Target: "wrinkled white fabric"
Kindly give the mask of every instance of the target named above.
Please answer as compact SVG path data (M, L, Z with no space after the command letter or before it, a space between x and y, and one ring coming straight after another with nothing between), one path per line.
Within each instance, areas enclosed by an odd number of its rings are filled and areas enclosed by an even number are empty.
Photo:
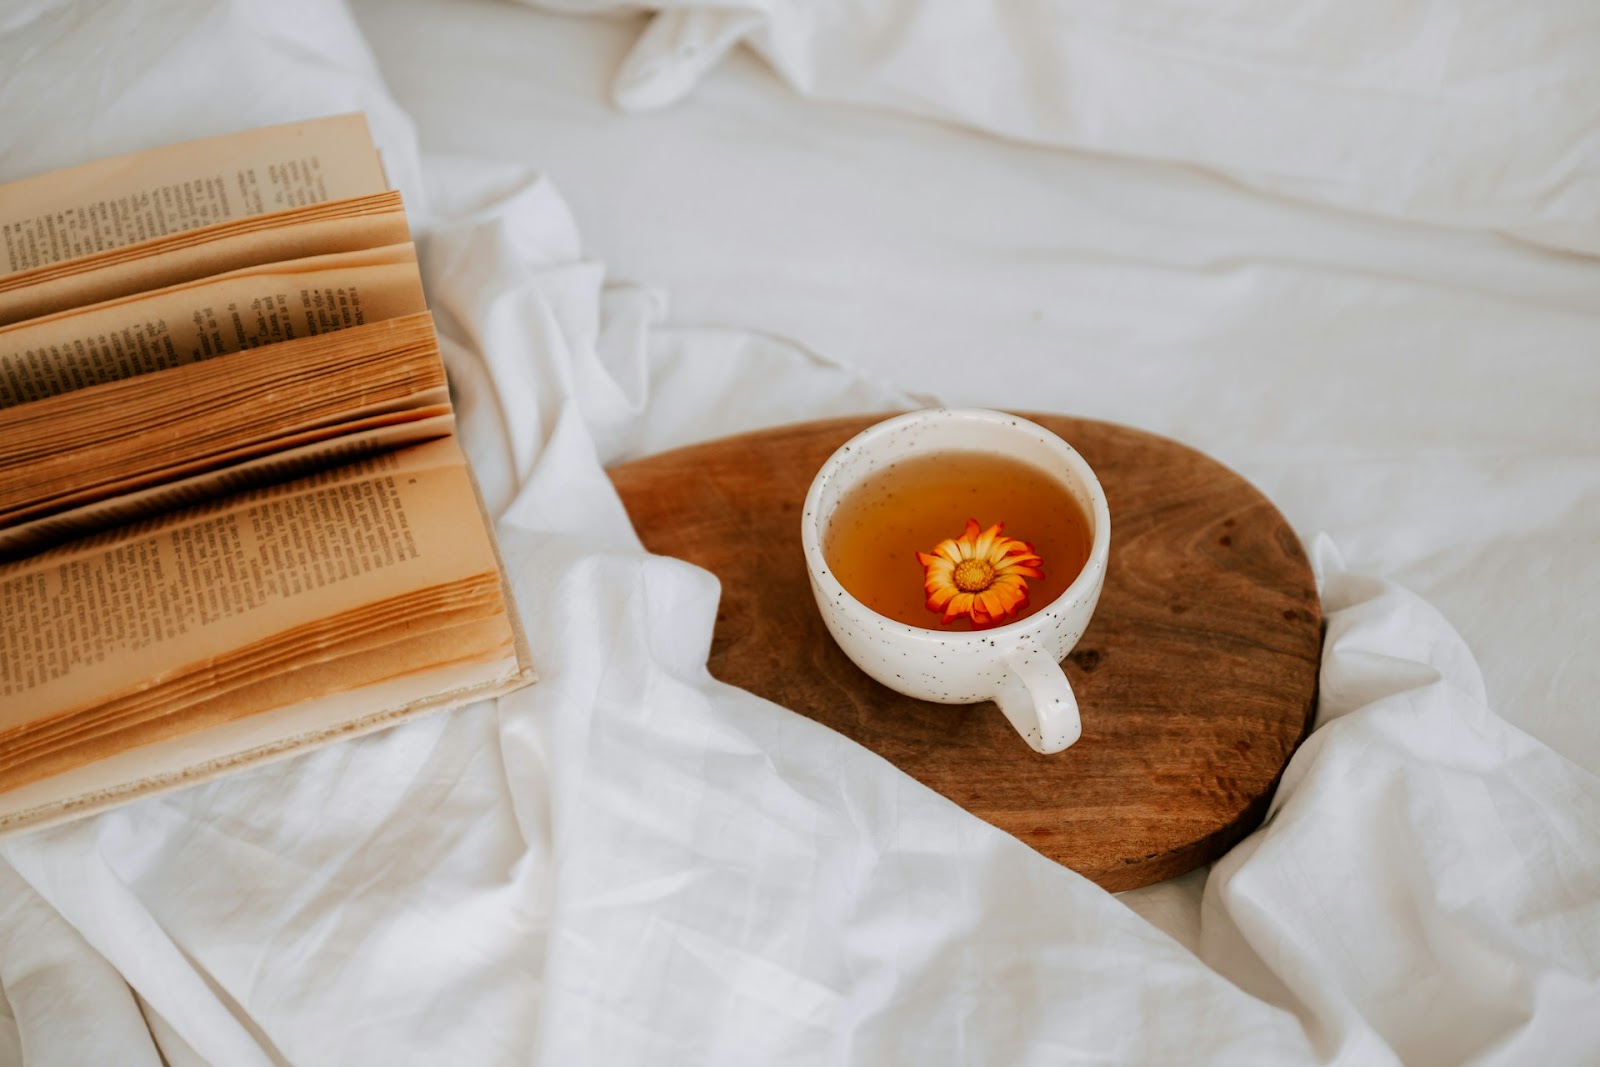
M1193 165L1277 194L1400 218L1507 231L1553 247L1600 252L1600 24L1586 0L1497 7L1463 0L1299 0L1289 8L1272 0L1236 0L1198 5L1182 0L1128 4L1107 0L1015 0L1000 7L924 0L522 0L560 11L602 12L648 8L659 12L616 72L614 98L626 110L649 110L679 101L735 44L748 44L800 92L942 118L1033 143Z
M1319 728L1291 765L1267 823L1211 871L1198 916L1158 893L1114 898L917 785L881 760L811 721L710 679L704 668L719 591L704 571L642 553L602 469L605 462L759 424L915 404L917 399L778 338L713 322L673 326L660 292L606 281L555 185L518 166L429 159L423 262L475 466L497 511L501 544L543 679L512 697L420 721L0 845L0 1063L808 1063L1589 1064L1600 1051L1600 782L1493 714L1474 657L1440 613L1392 584L1350 572L1328 542L1314 546L1328 619ZM299 51L214 30L234 63L298 71L294 102L240 95L211 104L243 125L292 118L320 84ZM346 105L344 76L366 53L339 10L326 10L323 40L356 43L328 54L330 111ZM53 84L50 52L12 52L1 108L33 84ZM93 111L97 93L151 107L160 86L109 79L75 101ZM996 387L1000 400L1026 407L1044 390L1027 378ZM19 134L0 151L7 173L26 172L33 150ZM386 133L386 158L419 157L399 124ZM1581 340L1582 317L1557 308L1551 320ZM208 24L233 27L232 6L217 0ZM394 108L374 79L360 90L378 108ZM77 144L83 159L112 151L91 136ZM171 139L172 118L147 143Z
M1600 389L1600 259L1559 254L1481 234L1381 222L1253 194L1187 170L1022 146L891 113L799 99L752 57L730 57L683 106L647 115L622 115L606 104L603 75L638 33L631 23L549 17L508 3L453 4L446 13L424 0L360 2L357 12L395 93L433 146L521 160L553 176L574 211L586 248L614 277L643 280L670 293L672 320L784 337L906 389L957 404L1055 411L1153 429L1214 455L1262 488L1304 537L1327 531L1356 571L1395 580L1437 604L1475 653L1499 714L1592 771L1600 771L1600 660L1582 654L1588 635L1600 632Z
M385 90L362 35L341 8L312 0L278 0L270 5L228 4L189 0L143 0L136 4L51 0L16 0L0 12L0 99L6 102L6 120L0 134L0 181L9 181L99 158L195 138L234 132L244 126L293 121L307 115L362 111L367 115L391 185L402 191L411 210L424 211L412 124Z
M1472 655L1434 608L1391 584L1347 573L1325 540L1317 546L1328 622L1316 730L1292 760L1263 828L1215 864L1206 887L1200 954L1245 989L1274 1002L1293 1004L1324 1054L1334 1050L1374 1063L1384 1047L1406 1064L1518 1064L1584 1062L1600 1045L1600 858L1592 853L1600 823L1600 781L1491 714Z

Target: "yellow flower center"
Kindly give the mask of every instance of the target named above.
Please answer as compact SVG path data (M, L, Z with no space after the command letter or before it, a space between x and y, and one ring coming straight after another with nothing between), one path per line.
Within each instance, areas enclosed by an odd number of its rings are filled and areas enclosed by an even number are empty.
M985 559L967 559L956 565L953 572L952 579L957 588L964 592L978 592L987 589L993 582L995 575L995 567Z

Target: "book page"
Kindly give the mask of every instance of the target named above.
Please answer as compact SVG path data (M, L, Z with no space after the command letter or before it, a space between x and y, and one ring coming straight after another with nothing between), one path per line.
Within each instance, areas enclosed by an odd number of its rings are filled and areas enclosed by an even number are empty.
M363 114L349 114L199 140L95 162L0 186L0 275L99 252L230 219L381 192L387 184Z
M48 824L140 796L146 796L203 781L238 768L283 758L311 747L368 733L422 713L491 697L533 680L532 667L491 655L449 668L393 678L352 691L337 692L164 741L120 752L38 782L0 792L0 834Z
M423 313L274 345L269 358L243 352L81 389L12 408L0 424L0 557L12 557L98 526L127 521L156 510L196 503L204 492L217 495L387 448L419 442L453 432L447 385L428 314Z
M0 277L0 326L259 265L408 243L410 235L399 193L390 191L370 196L209 225L175 237L158 239Z
M480 576L370 605L246 647L146 691L132 693L75 713L32 723L22 729L0 733L0 791L130 748L180 736L331 692L346 691L387 678L445 667L487 655L505 661L511 637L504 606L490 576Z
M17 563L0 565L0 602L7 606L0 632L0 732L135 693L225 657L227 652L361 607L469 577L495 574L497 563L462 456L453 438L445 438L76 542Z
M413 246L406 244L255 267L0 328L0 408L268 344L426 311Z
M451 435L455 428L454 416L447 404L441 403L354 430L344 428L303 443L289 443L263 455L232 460L226 466L178 476L149 487L127 489L110 498L89 497L87 502L0 528L0 561L31 553L69 539L147 517L158 512L195 505L229 493L281 481L361 457Z
M265 358L252 349L94 385L16 406L0 421L0 526L9 515L60 495L138 475L156 473L248 445L269 445L305 430L342 424L386 412L447 403L445 378L430 314L422 313L282 342Z

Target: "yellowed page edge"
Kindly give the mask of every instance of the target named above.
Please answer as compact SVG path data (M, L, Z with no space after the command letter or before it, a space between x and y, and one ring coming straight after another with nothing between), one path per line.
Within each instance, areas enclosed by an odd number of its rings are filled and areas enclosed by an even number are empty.
M0 532L0 559L13 558L115 525L142 520L162 511L198 504L231 493L294 477L366 456L450 436L454 431L454 414L449 412L354 432L339 430L337 436L256 457L228 462L227 466L104 499L28 521Z
M383 191L388 185L363 114L351 113L201 139L79 165L0 186L0 274L8 274L230 219L278 211L310 203L362 196Z
M406 244L252 268L34 320L0 330L0 409L97 384L309 335L420 313L427 309L412 245Z
M19 273L0 281L0 327L247 268L311 257L409 243L410 231L396 192L366 199L386 201L389 210L346 217L300 219L304 209L263 217L261 226L246 227L237 219L188 233L179 247L171 247L174 242L158 240L82 260L80 270L48 269ZM283 218L278 225L263 225L276 217ZM47 275L30 281L29 275Z
M399 677L496 655L511 645L500 596L483 575L473 582L433 590L421 598L406 596L390 602L368 620L362 608L323 632L285 634L237 658L179 681L171 689L137 694L9 736L0 750L0 790L17 788L131 748L201 731L229 721Z
M143 797L161 794L252 766L273 762L330 743L367 734L429 712L449 709L505 694L532 682L532 676L507 656L407 678L393 679L373 686L242 719L196 734L121 753L70 772L0 795L0 836L67 821Z
M0 731L62 709L85 706L136 687L148 687L208 659L310 620L470 574L490 573L496 563L488 529L460 519L476 510L463 456L451 437L368 458L319 475L267 488L76 542L0 568L0 598L8 607L0 631Z
M75 389L14 407L0 422L0 480L42 460L56 461L62 454L97 448L106 443L159 434L172 442L210 433L216 413L251 392L320 389L327 373L347 375L351 369L376 364L427 367L423 377L428 384L445 383L431 316L425 312L277 343L269 354L252 349ZM263 418L280 403L256 404Z

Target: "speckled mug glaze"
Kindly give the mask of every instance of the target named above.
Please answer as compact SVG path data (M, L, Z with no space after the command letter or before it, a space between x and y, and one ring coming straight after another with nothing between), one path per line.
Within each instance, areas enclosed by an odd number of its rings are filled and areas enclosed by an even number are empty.
M1110 517L1104 493L1091 468L1072 447L1050 431L1018 416L989 410L940 408L912 412L871 426L847 442L826 461L810 486L802 516L802 543L814 595L827 628L846 655L866 673L889 688L917 699L961 705L992 699L1031 747L1047 755L1073 745L1082 732L1077 702L1060 665L1085 630L1102 590L1109 552ZM906 625L873 612L842 587L829 568L822 550L837 503L868 475L911 456L957 450L997 452L1050 473L1079 503L1092 526L1091 552L1080 574L1059 597L1033 614L1012 623L981 631L945 632Z

